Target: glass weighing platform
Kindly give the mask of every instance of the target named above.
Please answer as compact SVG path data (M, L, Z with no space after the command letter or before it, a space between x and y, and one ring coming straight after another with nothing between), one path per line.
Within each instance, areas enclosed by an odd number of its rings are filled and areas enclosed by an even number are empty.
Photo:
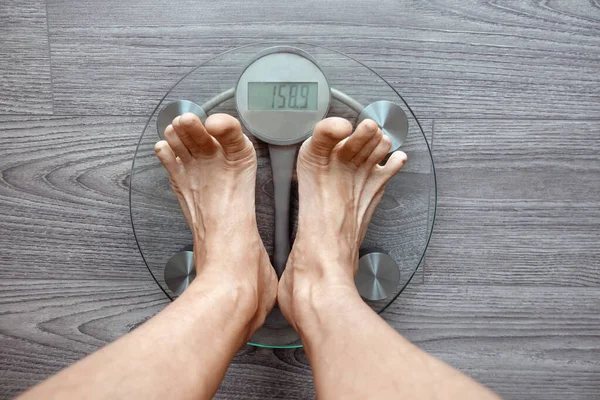
M209 114L221 112L231 114L240 120L257 153L256 211L259 231L278 275L283 271L296 231L298 203L294 162L301 143L312 134L313 126L327 116L343 117L355 124L367 118L373 119L392 140L392 150L400 149L408 155L408 162L388 183L384 196L375 212L360 251L359 268L355 282L364 301L380 314L395 300L411 280L423 258L430 239L435 216L437 190L434 166L428 142L419 121L401 95L377 73L362 63L337 51L314 45L287 42L251 44L225 52L201 64L181 79L166 93L150 116L138 143L134 158L130 183L130 211L135 238L147 268L161 290L172 300L182 293L195 277L192 251L193 239L169 182L168 176L154 152L154 144L161 139L165 128L178 115L192 111L204 121ZM274 310L248 344L262 347L285 348L302 347L298 336L282 317L278 309Z

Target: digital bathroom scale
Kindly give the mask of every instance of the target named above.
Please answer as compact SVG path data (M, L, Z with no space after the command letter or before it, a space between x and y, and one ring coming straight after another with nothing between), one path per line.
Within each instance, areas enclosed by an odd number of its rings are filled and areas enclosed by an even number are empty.
M278 276L282 274L295 235L298 209L295 161L300 144L310 136L316 123L325 117L336 116L348 119L356 125L366 118L373 119L392 140L392 150L400 149L408 155L408 162L389 182L380 204L374 214L360 251L359 268L355 282L362 297L376 312L381 312L395 300L413 277L424 256L431 234L435 215L437 192L435 172L428 142L419 122L400 94L372 69L344 54L323 47L301 43L257 43L227 51L201 64L181 79L169 90L149 117L135 152L130 183L130 211L135 238L147 268L158 285L171 300L183 292L195 277L192 250L193 239L176 198L171 189L167 173L154 153L154 146L174 117L190 111L204 120L212 113L227 113L239 119L244 130L255 146L258 160L256 203L258 228ZM301 346L298 336L275 309L248 343L263 347L286 348Z

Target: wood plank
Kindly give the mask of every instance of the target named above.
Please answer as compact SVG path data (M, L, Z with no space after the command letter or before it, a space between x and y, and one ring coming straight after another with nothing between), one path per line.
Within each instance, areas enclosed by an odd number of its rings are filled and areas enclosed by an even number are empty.
M49 16L58 23L66 25L96 25L120 27L127 26L168 26L197 25L212 21L219 23L228 22L263 22L272 25L283 20L287 23L297 21L364 23L395 26L419 23L440 27L449 20L438 19L445 13L466 19L463 23L484 22L517 26L532 27L552 21L563 31L572 32L586 31L590 33L597 32L598 5L592 2L578 1L567 3L560 2L549 4L523 3L514 1L503 5L474 0L467 3L452 0L438 1L427 4L417 1L403 1L399 2L383 1L371 4L367 8L364 3L335 0L322 3L311 1L291 3L285 6L272 2L265 4L255 0L240 2L233 0L224 0L211 6L194 0L180 0L166 4L143 0L132 0L125 3L114 0L105 0L106 7L88 0L81 2L72 3L68 0L49 0Z
M438 214L432 242L428 251L428 267L424 281L431 283L540 285L600 285L598 262L600 255L600 143L597 138L600 128L599 121L553 121L435 120L435 156L439 188Z
M39 279L2 279L0 296L0 398L11 398L28 387L125 334L134 326L153 315L169 302L148 276L145 281L119 280Z
M311 399L315 399L314 385L310 367L303 349L279 349L275 350L254 348L248 346L237 355L230 366L215 398L220 399Z
M128 199L128 180L133 152L146 119L134 117L97 117L75 118L5 116L0 118L0 220L0 248L0 278L91 279L148 279L148 273L137 250L130 223Z
M490 387L507 399L590 399L600 397L600 318L598 314L600 307L600 289L583 287L481 286L425 285L410 285L384 316L396 329L420 347Z
M462 1L427 2L384 0L365 9L363 3L339 0L324 2L313 0L293 3L218 2L178 0L165 5L145 0L123 3L113 0L100 3L90 0L76 2L50 0L49 7L56 112L61 113L93 114L102 113L147 115L171 86L190 69L211 56L237 45L262 40L300 40L333 47L357 58L374 68L400 91L421 117L497 117L597 118L600 114L600 36L598 32L600 10L596 3L580 0L565 5L553 3L527 4L517 2L501 5L481 0L466 3Z
M149 277L146 281L116 280L89 280L3 279L0 283L0 387L0 398L12 398L20 392L129 332L170 303ZM313 397L314 391L309 367L301 351L295 350L270 350L245 347L234 360L222 387L220 396L254 398L282 398L301 399Z
M46 17L46 5L44 0L3 0L0 4L0 114L52 114L52 92Z
M568 288L489 286L450 286L425 284L410 286L383 316L411 341L457 368L475 377L507 398L550 399L585 399L599 397L600 351L600 318L597 312L600 306L600 288ZM82 280L72 279L55 280L5 279L0 281L0 353L0 396L8 398L109 342L121 336L153 315L166 305L167 301L151 281ZM302 350L274 350L245 348L235 357L216 398L239 399L287 398L294 399L314 398L314 390L307 360Z

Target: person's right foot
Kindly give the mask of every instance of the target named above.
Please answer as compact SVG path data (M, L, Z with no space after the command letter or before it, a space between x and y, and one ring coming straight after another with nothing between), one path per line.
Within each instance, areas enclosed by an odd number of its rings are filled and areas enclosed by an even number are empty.
M355 292L354 275L358 267L358 251L373 213L383 194L386 183L407 161L406 154L400 151L394 152L383 167L379 165L391 149L391 140L383 134L374 121L365 119L351 136L352 126L347 120L340 118L327 118L316 125L313 136L303 144L298 157L297 168L299 199L298 229L295 241L278 289L278 304L287 320L298 330L298 321L314 301L326 291L330 293L338 290Z

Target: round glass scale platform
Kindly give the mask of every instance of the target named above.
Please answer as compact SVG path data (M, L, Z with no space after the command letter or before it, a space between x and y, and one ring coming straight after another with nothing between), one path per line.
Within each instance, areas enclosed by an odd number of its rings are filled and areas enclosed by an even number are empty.
M168 176L154 153L154 145L162 137L165 127L178 115L188 112L195 113L204 121L209 114L221 112L231 114L240 120L257 153L256 211L259 231L278 275L283 271L296 231L298 201L294 162L301 143L312 134L313 126L327 116L343 117L355 124L367 118L373 119L392 140L394 149L400 149L408 155L408 163L389 181L384 195L373 217L360 251L359 267L355 282L362 297L376 312L381 312L393 302L411 280L423 258L431 235L436 210L436 178L429 145L420 123L400 94L374 71L357 60L336 51L318 46L299 43L258 43L227 51L201 64L177 82L161 100L150 116L135 152L130 183L130 211L135 238L148 269L159 286L171 300L183 292L194 278L192 235L170 186ZM278 309L274 309L263 326L251 339L250 345L285 348L301 346L298 336L282 317Z

